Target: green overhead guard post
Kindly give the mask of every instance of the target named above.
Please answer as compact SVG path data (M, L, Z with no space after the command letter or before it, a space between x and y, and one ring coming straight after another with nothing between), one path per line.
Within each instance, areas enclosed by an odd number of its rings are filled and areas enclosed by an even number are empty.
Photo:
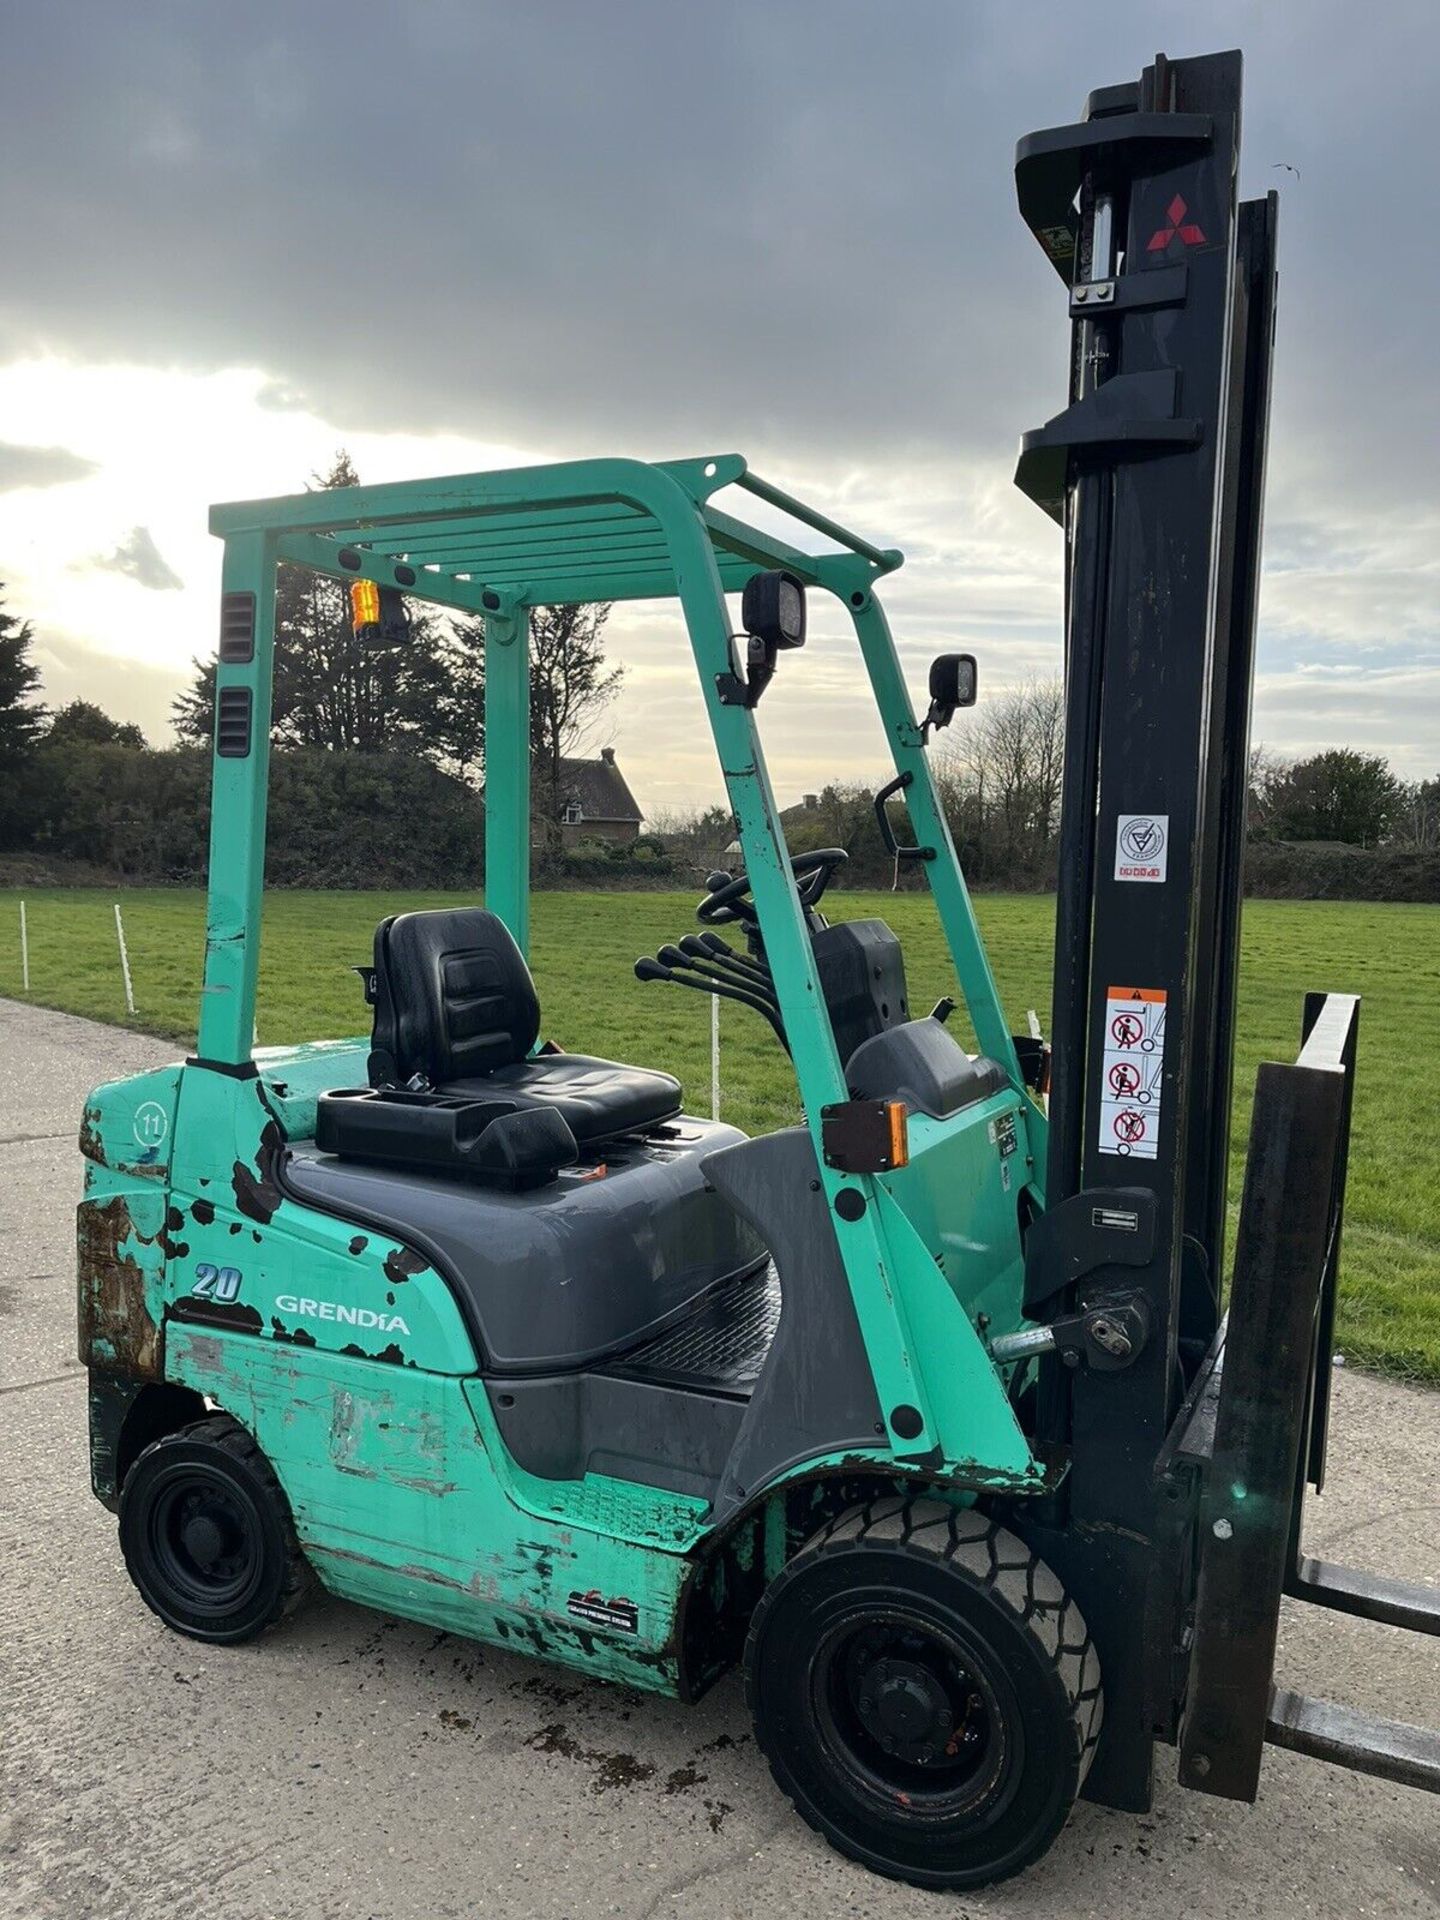
M522 953L529 957L530 752L529 609L509 597L487 589L484 622L486 725L485 842L485 896L487 906L505 922Z
M242 1066L252 1058L263 892L273 673L275 547L270 534L247 530L226 538L222 571L222 625L216 672L216 702L204 976L198 1034L198 1058L225 1066Z

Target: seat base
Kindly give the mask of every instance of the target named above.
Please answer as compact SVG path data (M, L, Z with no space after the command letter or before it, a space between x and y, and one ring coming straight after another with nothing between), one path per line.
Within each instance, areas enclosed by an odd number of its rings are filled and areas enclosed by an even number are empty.
M680 1083L668 1074L578 1054L557 1052L541 1054L498 1068L486 1075L447 1083L437 1090L447 1097L478 1101L503 1100L518 1108L547 1109L559 1113L581 1145L645 1129L680 1113L682 1094Z

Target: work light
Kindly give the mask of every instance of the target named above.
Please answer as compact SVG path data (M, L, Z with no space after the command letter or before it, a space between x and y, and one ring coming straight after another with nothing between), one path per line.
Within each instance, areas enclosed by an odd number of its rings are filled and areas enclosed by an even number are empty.
M764 641L771 649L792 649L804 644L806 623L806 607L803 583L789 572L774 570L755 575L746 583L742 598L742 623L747 636Z

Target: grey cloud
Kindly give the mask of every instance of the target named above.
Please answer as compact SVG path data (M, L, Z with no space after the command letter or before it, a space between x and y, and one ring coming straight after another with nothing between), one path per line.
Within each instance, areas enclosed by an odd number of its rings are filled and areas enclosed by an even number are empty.
M1258 8L1252 0L1115 0L1103 8L958 7L953 0L735 0L709 9L667 0L532 0L524 7L442 0L400 10L385 0L256 0L247 8L116 7L104 0L19 9L6 37L8 70L23 73L0 135L13 146L0 175L0 244L15 267L0 291L0 356L39 349L94 360L264 369L266 408L307 404L338 432L446 429L557 456L613 451L656 457L738 446L773 476L911 556L886 593L912 682L939 643L974 645L990 686L1059 662L1059 540L1023 503L1001 510L1017 436L1063 404L1066 344L1061 288L1015 213L1010 155L1022 132L1073 118L1088 88L1135 75L1152 54L1244 45L1248 82L1242 192L1281 191L1281 287L1257 726L1286 742L1344 735L1352 693L1311 688L1303 665L1386 644L1433 655L1440 634L1429 528L1440 522L1440 378L1430 337L1440 296L1440 251L1427 243L1431 107L1440 85L1440 37L1432 0ZM1379 677L1372 696L1423 756L1436 736L1435 710Z
M98 470L96 463L63 448L0 443L0 492L65 485L84 479Z
M1133 76L1162 42L1175 54L1239 42L1248 50L1246 191L1284 182L1282 344L1276 427L1361 490L1392 497L1433 485L1438 391L1429 336L1440 265L1414 226L1440 58L1432 8L1422 0L1369 9L1323 0L1297 11L1219 0L1202 14L1176 0L1120 0L1104 9L971 8L930 0L879 10L865 0L737 0L715 9L657 0L537 0L523 8L440 0L400 11L380 0L257 0L247 9L117 9L104 0L20 10L6 56L28 79L10 111L14 213L6 256L25 262L0 303L0 337L14 349L41 340L93 357L165 358L189 365L260 364L342 427L449 428L562 453L609 449L658 454L735 444L794 464L811 448L862 455L918 446L1008 454L1017 433L1060 405L1065 347L1059 286L1016 216L1009 164L1017 135L1073 116L1090 86Z
M308 397L297 389L279 380L269 380L256 391L255 398L256 404L268 411L281 412L303 410L309 406Z
M161 591L182 589L185 583L160 553L148 528L136 525L109 557L97 557L89 563L98 569L112 571L129 577L148 590Z

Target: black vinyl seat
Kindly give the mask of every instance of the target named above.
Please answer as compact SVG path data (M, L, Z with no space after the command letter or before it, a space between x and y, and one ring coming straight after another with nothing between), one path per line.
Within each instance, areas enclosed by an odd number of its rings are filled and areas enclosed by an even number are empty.
M374 937L375 1011L368 1079L373 1087L406 1086L418 1073L426 1085L449 1096L502 1099L518 1106L558 1111L580 1145L648 1127L680 1111L681 1085L671 1075L577 1054L531 1052L539 1033L540 1009L529 967L505 924L493 912L472 908L405 913L382 921Z

